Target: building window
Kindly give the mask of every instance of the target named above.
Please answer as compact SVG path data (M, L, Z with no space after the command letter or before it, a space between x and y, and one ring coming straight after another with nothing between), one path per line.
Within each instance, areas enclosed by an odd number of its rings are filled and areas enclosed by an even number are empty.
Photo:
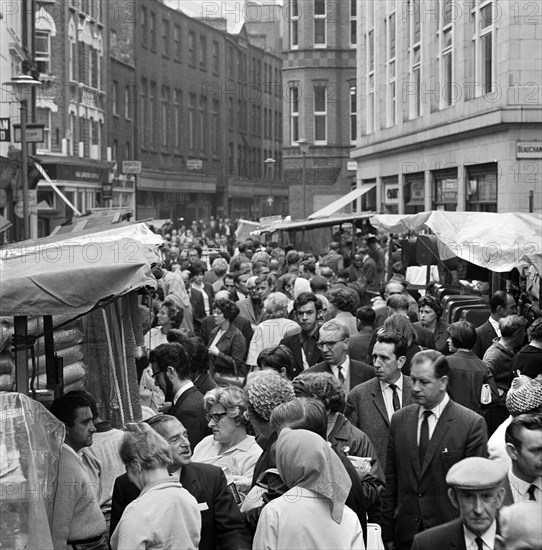
M396 114L397 110L396 93L396 15L394 11L385 18L386 49L386 119L387 127L391 127L396 125Z
M296 145L299 140L299 88L296 84L289 87L290 113L290 128L291 144Z
M423 172L411 174L405 175L404 195L405 209L405 214L415 214L424 211L425 203L425 176Z
M154 12L150 12L149 26L150 40L150 47L152 51L156 51L156 15Z
M217 74L219 73L220 69L220 53L219 44L217 41L213 41L212 46L212 71Z
M50 74L51 70L51 35L49 31L37 30L35 32L35 59L37 68L41 74Z
M232 97L228 97L228 123L230 130L233 129L234 125L234 101Z
M436 210L457 211L457 205L458 182L457 173L457 169L453 169L449 170L433 171L434 187L434 203L433 208Z
M219 103L217 100L213 100L212 115L212 138L212 155L217 156L219 152L219 140L220 132L219 109Z
M199 139L199 150L203 155L205 151L205 134L206 136L205 130L207 127L205 117L206 119L206 102L205 98L201 95L199 103L199 121L198 125Z
M366 131L368 135L375 131L375 61L374 56L375 52L374 43L374 14L372 19L368 19L369 30L366 36L366 44L367 42L366 53L367 57L366 62L367 69L366 80L366 95L367 99L366 104ZM372 2L367 2L366 7L367 13L370 14L373 7Z
M179 25L174 25L173 33L174 53L174 58L175 60L180 62L181 60L182 49L181 48L181 29Z
M182 93L180 90L175 90L173 98L173 122L174 148L179 151L181 147L181 115Z
M205 71L207 67L207 41L205 36L200 34L199 62L199 69Z
M148 43L148 14L146 6L141 6L141 42L143 47L147 47Z
M157 87L156 82L152 81L150 83L149 103L150 101L149 114L149 140L151 149L155 149L157 143L156 139L157 119Z
M326 0L313 0L313 4L314 34L314 46L325 47L326 45Z
M354 85L350 87L350 140L351 144L355 144L357 136L357 101L356 86Z
M146 148L148 136L148 111L147 94L148 82L146 78L142 78L141 83L141 90L140 94L141 98L140 106L141 112L141 123L139 124L140 130L140 143L142 144L142 148Z
M189 149L192 153L195 149L196 140L195 133L195 127L196 119L195 121L196 113L196 95L192 93L189 94L188 115L188 123L189 145Z
M468 167L467 172L468 177L467 182L467 200L466 211L491 212L497 212L497 195L498 173L497 163L486 164Z
M189 31L188 42L189 60L189 64L194 67L196 66L196 37L195 32L191 31Z
M438 15L438 25L437 38L439 45L438 63L439 67L440 105L441 109L452 105L453 99L453 74L454 70L453 57L453 26L452 21L453 17L452 12L453 9L452 0L443 0L441 3L441 8Z
M132 120L133 116L133 100L134 102L133 93L134 91L132 86L126 85L124 93L124 115L126 120Z
M78 81L82 83L87 83L86 76L87 74L86 69L86 65L85 61L86 57L86 45L82 42L78 42L78 68L79 66L78 75Z
M422 84L421 73L421 27L420 0L408 0L408 5L407 12L408 16L407 29L408 44L409 78L408 90L409 102L409 118L414 119L422 115L422 94L421 88Z
M299 45L299 9L298 0L290 0L290 26L290 45L291 49L297 49Z
M169 143L169 139L168 139L170 120L169 113L170 91L168 87L162 85L161 102L161 144L163 148L167 148Z
M314 107L314 141L315 145L327 145L327 88L325 84L315 84L313 89Z
M39 145L39 149L46 151L51 151L51 120L52 114L50 109L41 108L37 108L37 118L39 123L44 125L44 141Z
M76 68L77 48L77 44L74 38L70 38L69 45L69 76L71 81L75 81L76 75Z
M487 1L479 1L475 6L473 10L475 30L473 38L474 45L475 65L475 79L477 91L477 96L489 94L494 90L495 84L494 80L496 60L494 54L495 50L495 37L496 35L495 22L499 17L496 17L494 0Z
M118 106L119 97L118 96L118 83L117 81L113 81L112 88L112 95L111 99L112 103L112 112L114 116L118 116L119 115Z
M169 47L170 37L170 30L169 21L166 19L162 19L162 52L164 56L169 57L170 53Z
M88 84L94 88L99 89L99 64L98 51L94 48L90 47L89 54L89 71Z
M351 46L355 46L357 43L357 0L350 0L350 42Z

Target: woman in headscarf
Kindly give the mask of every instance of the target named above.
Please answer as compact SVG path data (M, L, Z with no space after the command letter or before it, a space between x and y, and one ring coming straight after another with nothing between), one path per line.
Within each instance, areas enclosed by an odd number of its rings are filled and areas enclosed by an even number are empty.
M292 430L286 427L281 433L277 442L277 468L284 482L289 488L282 498L276 499L265 506L260 517L252 548L260 550L289 548L313 550L328 550L332 548L337 550L356 549L365 549L360 522L355 513L345 505L352 482L340 460L322 437L306 430Z

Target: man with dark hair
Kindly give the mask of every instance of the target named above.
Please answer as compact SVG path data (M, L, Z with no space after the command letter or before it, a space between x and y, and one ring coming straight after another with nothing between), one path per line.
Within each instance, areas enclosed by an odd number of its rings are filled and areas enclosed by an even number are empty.
M96 431L93 421L97 414L96 403L90 395L82 391L74 391L54 400L50 412L66 426L66 436L62 447L58 469L57 486L52 511L51 532L54 548L63 548L75 549L76 545L92 543L97 550L107 550L107 543L103 535L106 530L106 521L100 509L97 490L83 464L80 454L82 449L92 445L93 435Z
M294 358L291 375L292 380L301 372L323 360L321 352L317 345L319 334L318 314L322 307L321 303L315 295L308 292L303 292L294 301L294 310L296 314L297 321L301 328L300 332L295 334L287 335L279 342L290 348L293 354Z
M337 272L336 276L335 281L331 286L329 292L333 291L331 290L341 289L345 291L351 296L352 302L352 307L351 311L354 312L361 306L361 287L356 283L348 283L348 273L347 269L342 269Z
M276 282L274 276L266 273L255 278L253 290L247 298L240 300L237 304L239 308L239 315L249 320L253 329L264 320L264 309L263 304L268 295L275 290Z
M474 353L481 359L483 359L485 352L492 344L494 339L501 336L499 325L499 321L504 317L517 313L517 305L513 296L503 290L499 290L493 294L490 300L490 316L486 322L476 329L477 335L477 341L473 349Z
M366 362L369 348L373 335L373 327L375 319L375 311L369 306L363 306L358 309L356 313L357 333L351 335L349 341L349 353L352 358L357 360Z
M183 345L176 343L161 344L151 351L149 357L155 382L165 394L166 401L172 401L173 405L167 413L179 419L188 431L188 437L192 446L196 445L205 437L211 433L205 419L205 411L203 403L203 396L194 385L190 378L191 370L190 361Z
M318 275L313 277L310 281L311 291L315 294L325 294L328 290L329 284L327 279L320 275Z
M409 320L413 323L418 321L418 306L416 301L406 290L406 285L397 280L391 279L381 288L381 295L386 304L375 308L376 317L375 322L375 330L381 327L384 323L386 319L394 313L388 306L388 299L392 296L405 296L409 303L408 314Z
M370 380L353 388L348 397L346 409L346 415L354 425L368 435L374 446L381 464L385 465L385 461L390 422L393 415L396 411L412 403L410 378L402 374L401 370L406 360L407 346L405 338L397 333L383 332L379 334L373 350L373 361L376 378Z
M499 398L498 391L493 374L489 367L473 353L472 349L476 341L476 329L472 324L466 321L459 321L447 326L449 348L452 354L448 356L450 371L449 391L454 401L480 414L483 408Z
M391 420L385 467L386 485L382 508L382 529L384 544L396 550L409 550L415 535L422 531L452 520L458 516L458 512L451 503L441 497L447 492L446 475L451 466L462 459L472 456L487 457L487 432L484 420L481 416L466 408L453 402L447 394L449 368L447 358L435 350L424 350L416 354L412 360L411 373L413 404L396 412Z
M379 285L384 279L386 270L385 257L385 253L375 235L370 235L367 239L368 252L371 257L374 261L376 265L377 271L377 281Z
M507 427L505 435L506 450L512 462L511 467L508 472L507 482L505 486L506 491L505 504L509 504L521 502L535 502L542 505L542 413L533 413L516 416Z
M344 260L343 256L339 252L340 244L334 241L329 244L329 252L323 257L319 263L320 267L327 267L331 269L337 275L338 271L344 268Z
M169 469L171 477L180 481L183 487L196 498L201 514L201 537L198 550L236 550L250 547L249 536L242 516L228 488L225 476L221 469L216 466L192 462L190 444L186 429L179 420L169 415L159 414L149 419L147 423L169 443L173 462ZM140 496L140 491L129 479L126 473L116 478L113 493L110 534L113 533L126 507Z
M319 373L324 372L332 374L341 384L347 397L352 388L368 380L372 379L375 375L374 368L360 361L351 360L348 353L348 344L349 334L347 328L341 323L335 320L330 320L323 324L320 328L317 345L321 352L324 360L309 368L306 373Z
M187 288L193 311L194 333L199 334L201 323L206 316L211 314L211 309L214 296L214 291L212 285L203 282L203 278L205 271L202 265L194 264L186 272L188 275L190 284Z
M379 284L376 263L370 255L367 247L360 247L353 255L352 264L348 269L350 282L358 282L367 290L378 291Z

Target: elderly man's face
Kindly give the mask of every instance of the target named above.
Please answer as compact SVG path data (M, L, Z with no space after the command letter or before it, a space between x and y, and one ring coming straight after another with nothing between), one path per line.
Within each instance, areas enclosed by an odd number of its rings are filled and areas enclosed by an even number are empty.
M405 290L402 284L392 282L394 283L390 283L386 286L386 290L385 293L386 299L393 295L400 295L405 293Z
M472 490L454 489L449 489L449 496L452 503L460 512L460 516L465 526L475 535L480 536L491 526L496 517L498 511L502 506L505 490L501 487L476 491Z

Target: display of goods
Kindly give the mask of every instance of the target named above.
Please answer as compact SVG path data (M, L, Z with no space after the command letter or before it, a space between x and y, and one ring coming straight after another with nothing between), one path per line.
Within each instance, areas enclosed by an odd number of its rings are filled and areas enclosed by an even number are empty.
M74 327L74 328L55 330L53 335L54 347L55 353L65 348L74 346L74 345L83 343L83 334L79 329ZM42 337L36 341L35 348L36 355L43 355L45 352L45 339Z
M77 345L58 350L58 352L55 347L55 353L59 356L63 358L64 368L68 365L78 362L84 361L84 354L83 345ZM46 372L46 359L45 355L40 355L36 357L37 374L42 374ZM30 373L32 367L32 360L29 354L28 361L28 368Z
M77 362L70 365L64 366L63 370L64 386L67 386L75 383L82 379L85 380L86 378L86 365L82 362ZM46 384L46 375L42 373L38 378L35 384L36 389L39 388L45 388Z
M13 357L9 353L3 352L5 353L0 353L0 375L7 374L12 374L15 364Z
M10 374L1 374L0 377L0 391L12 391L14 388L14 377Z

